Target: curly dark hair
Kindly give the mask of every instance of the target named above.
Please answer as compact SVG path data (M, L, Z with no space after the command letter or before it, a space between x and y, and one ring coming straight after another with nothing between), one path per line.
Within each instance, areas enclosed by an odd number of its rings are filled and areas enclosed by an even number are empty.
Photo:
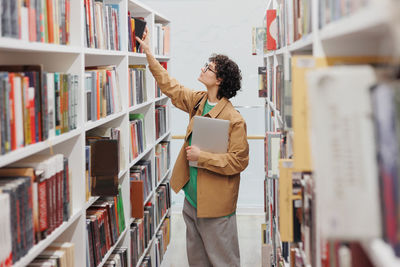
M225 55L217 54L212 54L208 61L215 63L216 75L217 79L221 79L221 81L217 95L218 100L225 96L228 99L234 97L241 88L241 83L242 77L241 72L237 64Z

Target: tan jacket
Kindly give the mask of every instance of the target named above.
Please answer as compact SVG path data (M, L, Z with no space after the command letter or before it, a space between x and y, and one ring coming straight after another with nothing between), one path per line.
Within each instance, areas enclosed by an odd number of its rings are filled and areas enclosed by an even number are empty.
M222 119L230 121L228 149L228 152L223 154L217 154L201 151L198 161L197 196L197 217L219 217L228 215L236 211L240 180L240 173L247 167L249 150L247 139L246 124L242 116L234 108L228 99L222 98L214 108L204 116ZM188 181L190 177L188 161L187 161L185 149L188 145L188 138L192 132L193 120L194 115L201 115L207 98L207 92L203 91L193 91L179 84L177 80L170 77L168 73L158 62L154 57L149 55L147 58L150 70L155 78L162 92L170 98L174 106L188 113L190 117L190 121L186 132L185 141L178 156L172 173L171 184L173 190L178 193ZM199 103L196 113L193 108Z

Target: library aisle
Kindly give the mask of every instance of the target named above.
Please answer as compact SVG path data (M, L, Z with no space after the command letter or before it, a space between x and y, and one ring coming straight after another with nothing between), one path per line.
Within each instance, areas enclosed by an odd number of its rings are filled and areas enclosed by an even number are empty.
M188 267L188 257L201 254L197 261L230 262L224 266L238 266L238 249L241 267L400 267L400 1L396 0L129 0L0 0L0 267ZM196 134L195 115L228 120L221 123L228 135L224 151L187 148ZM192 217L181 212L185 198L198 208ZM216 140L208 127L206 145ZM182 85L200 92L185 90L169 77L176 78ZM186 236L187 227L192 229L192 242ZM189 168L188 159L197 163L196 168ZM186 240L193 250L187 254ZM146 35L151 37L145 42L139 41Z
M261 242L259 242L259 231L257 230L259 226L265 219L263 215L255 215L243 214L237 216L238 232L240 252L241 262L241 266L261 266ZM172 238L164 259L161 266L164 267L185 267L189 266L187 259L186 247L185 228L185 224L181 213L173 211L171 215L171 231L174 235Z

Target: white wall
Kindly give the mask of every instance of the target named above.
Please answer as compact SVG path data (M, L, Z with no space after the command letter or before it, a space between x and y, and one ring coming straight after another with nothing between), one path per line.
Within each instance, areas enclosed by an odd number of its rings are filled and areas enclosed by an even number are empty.
M253 26L261 26L266 6L266 0L251 0L247 1L239 0L155 0L148 1L142 1L166 16L172 21L171 28L171 55L173 59L171 74L187 87L199 90L205 90L204 86L197 80L202 67L212 53L221 53L225 54L234 60L242 71L243 78L242 91L231 101L235 105L245 106L256 105L263 105L263 101L257 97L257 66L262 64L262 58L251 55L251 31Z
M204 86L197 80L202 67L212 53L221 53L227 55L238 64L242 72L242 89L232 101L233 105L237 106L247 123L249 135L264 135L263 105L264 101L257 97L258 84L257 67L262 65L262 56L251 56L251 31L253 26L261 26L266 8L266 0L252 0L248 1L238 0L158 0L142 1L171 20L171 62L170 73L182 84L195 90L205 90ZM251 140L250 145L250 161L249 166L242 174L238 205L239 209L243 208L258 207L259 211L263 204L263 180L264 176L263 155L263 140ZM174 107L172 113L172 135L183 135L187 126L188 116ZM172 140L172 158L174 162L183 140ZM183 202L184 196L182 190L179 195L174 195L173 200L178 205Z

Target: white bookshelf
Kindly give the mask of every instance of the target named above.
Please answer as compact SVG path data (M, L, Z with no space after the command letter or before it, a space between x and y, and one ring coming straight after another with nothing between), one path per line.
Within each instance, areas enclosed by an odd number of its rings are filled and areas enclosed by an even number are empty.
M316 57L357 56L395 56L399 57L398 50L396 46L396 40L400 40L400 25L399 21L400 13L400 5L398 1L392 0L369 0L367 5L354 12L329 23L321 28L319 28L319 7L321 1L315 0L311 0L312 6L312 32L307 35L287 46L282 47L274 51L269 51L263 55L264 65L274 64L278 61L283 63L285 80L290 72L287 59L295 55L312 55ZM365 240L361 242L364 249L372 262L376 266L400 266L400 258L395 255L392 248L382 239L375 239L373 240ZM273 131L276 129L268 129L269 113L274 110L275 116L275 125L279 127L278 121L282 123L282 118L280 112L276 109L275 105L267 97L265 101L266 127L266 131ZM276 8L276 6L270 6L272 1L267 1L269 8Z
M26 266L54 241L61 242L71 242L75 244L75 266L82 266L86 261L86 211L99 197L91 197L86 202L85 173L85 138L87 132L99 127L119 127L121 131L121 140L124 153L120 163L119 182L122 187L122 193L126 228L121 234L117 242L107 253L98 267L102 266L117 246L123 246L128 247L128 262L130 262L130 196L129 169L141 159L152 160L152 174L155 174L155 147L162 141L171 139L169 120L171 104L169 99L165 95L155 98L155 81L148 69L146 70L147 102L130 107L128 105L128 65L133 64L147 64L146 55L139 53L128 52L128 37L127 14L129 9L132 16L145 18L151 36L153 36L154 23L171 24L169 19L137 0L117 0L112 2L119 4L121 51L87 48L85 44L85 25L83 1L71 1L70 45L62 45L34 42L29 42L10 38L0 37L0 63L5 64L42 64L45 71L75 74L79 76L79 91L77 111L78 116L77 129L71 131L36 144L30 145L0 156L0 166L1 168L35 154L61 153L69 159L72 215L70 219L59 226L48 237L37 244L13 266ZM85 67L96 65L116 65L123 110L96 121L86 121L86 104L84 92L84 79ZM146 150L129 163L129 113L145 113ZM167 132L156 140L155 125L155 106L160 103L167 106ZM156 211L155 191L161 183L157 183L153 188L150 199L155 206ZM157 60L170 62L170 56L156 55ZM169 169L162 178L164 182L168 180L171 174ZM148 250L154 254L154 247L149 245ZM154 52L153 40L150 44ZM158 230L165 217L157 227ZM157 232L155 230L152 242Z

